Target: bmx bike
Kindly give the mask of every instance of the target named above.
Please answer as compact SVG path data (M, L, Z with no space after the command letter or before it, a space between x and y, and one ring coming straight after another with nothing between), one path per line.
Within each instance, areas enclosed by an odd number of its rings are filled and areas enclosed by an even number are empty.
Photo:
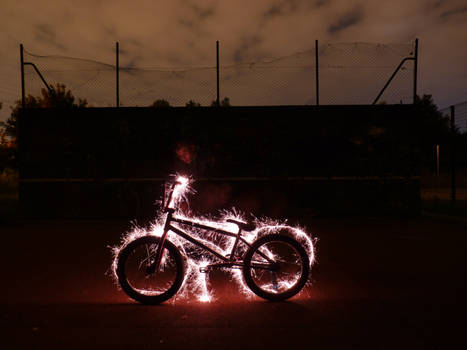
M174 296L186 282L188 261L203 260L201 264L195 265L199 274L204 274L213 269L236 269L242 271L236 275L242 277L241 283L258 296L271 301L281 301L292 297L301 291L309 279L311 265L314 259L313 242L304 231L282 224L263 224L258 221L245 220L241 217L228 217L223 220L204 220L184 215L180 208L180 203L188 189L190 180L186 177L178 176L164 193L158 233L146 234L124 243L115 256L114 271L120 286L129 297L143 304L156 304L164 302ZM196 248L186 250L187 245Z

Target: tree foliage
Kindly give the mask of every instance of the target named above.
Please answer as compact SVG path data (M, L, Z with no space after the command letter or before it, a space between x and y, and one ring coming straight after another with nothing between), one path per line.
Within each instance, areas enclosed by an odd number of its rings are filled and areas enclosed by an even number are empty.
M16 150L17 146L16 139L11 139L7 137L6 128L1 127L0 130L0 174L2 174L6 169L11 168L15 168L15 162L16 156L15 158ZM0 122L0 126L4 126L5 123ZM2 108L2 104L0 101L0 109Z
M29 94L25 98L25 108L83 108L89 106L85 99L78 98L77 102L70 89L69 91L64 84L57 83L55 87L51 86L50 89L43 88L41 91L41 96L34 96ZM5 131L7 135L13 138L17 138L17 120L19 112L22 107L22 101L18 100L12 108L12 113L5 123L1 125L5 127Z
M155 100L150 107L157 108L166 108L171 107L170 103L167 100L163 99L157 99L159 100Z
M434 102L431 95L423 95L422 97L416 96L416 100L415 103L421 115L421 142L426 146L431 146L435 144L447 143L452 135L452 131L450 127L450 120L439 111L437 106Z
M156 99L150 106L150 107L157 108L166 108L171 107L170 103L166 100L164 99ZM231 106L229 97L226 97L218 104L216 100L212 101L210 106L213 107L229 107ZM196 107L201 107L200 103L192 99L190 99L187 103L186 101L185 107L191 108Z
M211 106L212 107L229 107L231 106L229 97L225 97L218 105L217 100L212 101Z
M185 105L185 107L190 107L188 108L195 107L201 107L201 104L193 100L189 100Z

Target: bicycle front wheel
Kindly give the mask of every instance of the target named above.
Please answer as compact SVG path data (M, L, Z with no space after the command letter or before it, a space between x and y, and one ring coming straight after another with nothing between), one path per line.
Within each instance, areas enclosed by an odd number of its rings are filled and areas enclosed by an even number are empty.
M246 253L244 259L243 274L245 282L254 293L262 298L274 301L278 301L287 299L297 294L305 285L308 279L310 270L309 258L305 250L301 244L291 237L280 234L270 234L262 237L255 241Z
M148 268L155 260L156 252L161 240L159 237L151 236L144 236L128 244L119 254L117 264L117 274L119 283L123 290L133 299L144 304L157 304L167 300L177 293L183 282L184 274L184 264L183 259L178 249L169 240L165 240L161 263L159 270L149 274Z

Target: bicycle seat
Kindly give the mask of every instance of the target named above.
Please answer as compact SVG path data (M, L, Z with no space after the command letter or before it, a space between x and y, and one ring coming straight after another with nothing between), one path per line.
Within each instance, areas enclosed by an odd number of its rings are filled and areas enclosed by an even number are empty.
M238 227L244 231L249 232L255 230L256 227L255 227L254 223L250 222L245 222L233 219L227 219L226 222L233 223L237 225L238 225Z

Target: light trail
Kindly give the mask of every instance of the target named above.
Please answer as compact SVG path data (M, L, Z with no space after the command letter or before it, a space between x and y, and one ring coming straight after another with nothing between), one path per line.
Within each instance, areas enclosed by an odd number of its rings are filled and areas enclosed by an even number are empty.
M219 259L205 250L195 245L170 230L166 238L177 247L185 259L185 275L181 288L173 299L174 303L177 299L186 299L190 293L195 295L200 302L209 302L214 299L209 288L209 281L208 277L209 269L208 265L218 263ZM176 181L168 207L174 209L173 218L186 220L232 233L235 236L238 232L238 227L236 223L226 222L230 219L247 222L243 214L235 209L221 211L219 218L186 215L180 208L182 203L188 203L187 195L194 192L191 187L193 179L182 176L176 176ZM310 267L315 261L315 247L316 239L311 238L304 228L288 226L286 220L280 221L267 218L254 218L255 230L248 232L243 230L241 237L251 244L261 237L278 233L292 237L304 247L308 256ZM163 235L165 221L168 215L160 210L157 214L155 220L148 229L135 226L128 232L123 235L120 245L112 248L113 255L112 270L114 279L118 285L117 267L119 254L125 247L136 239L148 235L158 237ZM228 256L236 242L236 237L205 230L194 227L190 227L187 231L200 242L224 256ZM249 298L255 295L246 284L241 269L229 267L220 267L220 269L228 273L233 281L237 283L240 292ZM261 286L266 290L274 292L283 288L289 288L296 283L298 274L291 274L290 278ZM244 244L239 244L235 255L242 258L249 247ZM271 258L275 257L274 252L265 248L264 253ZM138 290L143 294L150 294L151 291Z

